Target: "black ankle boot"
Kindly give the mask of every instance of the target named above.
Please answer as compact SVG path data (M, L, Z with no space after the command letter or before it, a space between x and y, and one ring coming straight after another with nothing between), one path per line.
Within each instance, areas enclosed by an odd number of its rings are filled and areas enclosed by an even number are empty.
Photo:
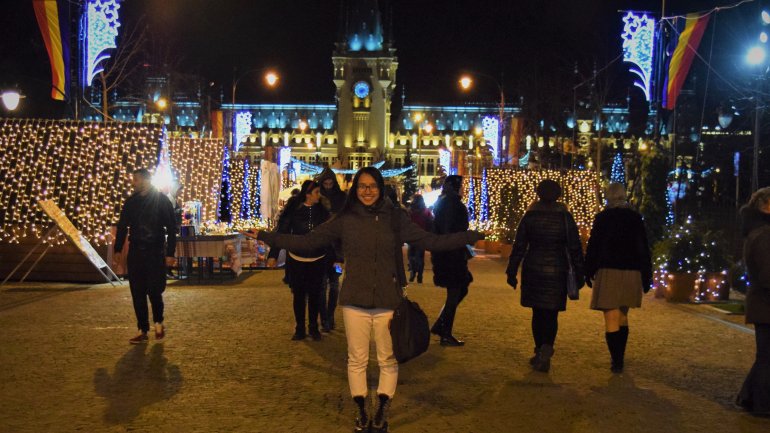
M534 356L529 359L529 364L532 366L534 366L537 362L539 358L540 352L540 348L538 347L537 346L534 350Z
M414 282L416 274L412 271L411 273L410 271L409 282Z
M553 345L543 344L540 348L540 352L532 366L534 370L541 372L548 372L550 368L550 360L554 353Z
M357 412L355 420L354 428L353 433L366 433L370 432L371 423L368 416L366 409L366 398L363 396L357 396L352 398L356 404L357 408Z
M378 394L378 407L371 425L371 433L388 433L388 423L387 419L389 408L391 403L391 399L387 395L383 394Z
M450 334L448 335L442 336L440 340L440 345L443 346L457 347L464 346L465 342L454 337L454 336Z

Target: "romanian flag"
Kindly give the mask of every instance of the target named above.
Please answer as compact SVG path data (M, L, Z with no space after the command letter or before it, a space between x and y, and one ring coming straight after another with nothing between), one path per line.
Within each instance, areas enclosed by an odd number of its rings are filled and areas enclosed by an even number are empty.
M670 110L674 109L679 95L695 56L703 35L708 23L710 15L688 14L684 23L683 28L679 28L676 21L669 21L673 28L675 34L673 35L670 47L675 47L670 55L667 78L663 88L663 108Z
M69 42L69 28L67 8L67 0L33 0L33 6L37 21L50 59L52 75L52 86L51 97L56 100L64 100L67 95L68 85L70 79L69 66L70 57Z

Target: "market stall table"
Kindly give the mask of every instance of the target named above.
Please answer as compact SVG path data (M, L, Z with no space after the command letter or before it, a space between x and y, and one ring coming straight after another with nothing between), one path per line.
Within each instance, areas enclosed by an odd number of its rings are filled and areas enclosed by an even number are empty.
M236 277L242 272L240 259L243 234L228 234L226 235L208 235L182 236L178 238L176 252L176 256L180 259L178 269L180 274L189 278L192 270L190 265L192 261L187 259L198 258L197 267L199 280L214 278L214 259L219 258L219 274L223 275L224 265L227 265Z

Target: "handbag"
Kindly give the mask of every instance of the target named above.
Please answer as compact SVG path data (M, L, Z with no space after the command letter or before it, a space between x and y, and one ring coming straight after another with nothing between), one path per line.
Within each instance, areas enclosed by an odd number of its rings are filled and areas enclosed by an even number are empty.
M566 245L564 249L567 261L567 295L570 300L579 300L579 289L580 289L577 285L574 269L568 247ZM567 234L567 238L569 241L569 227L566 215L566 213L564 217L565 227L565 233Z
M390 326L390 331L394 356L399 363L404 363L427 351L430 340L430 330L427 316L417 303L408 299L406 292L406 278L403 261L402 244L400 237L400 208L394 207L391 218L394 235L396 270L396 282L403 295L401 302L394 311Z

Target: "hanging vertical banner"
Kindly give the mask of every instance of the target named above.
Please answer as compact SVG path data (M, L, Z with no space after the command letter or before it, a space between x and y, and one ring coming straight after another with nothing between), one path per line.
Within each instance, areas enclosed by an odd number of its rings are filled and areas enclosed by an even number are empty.
M52 78L52 84L51 97L56 100L64 100L67 95L69 80L69 62L70 58L69 39L70 35L67 14L68 2L63 0L59 1L53 0L33 0L33 6L37 22L47 50L51 66Z
M688 14L686 20L676 19L666 21L673 30L673 35L669 47L675 47L670 55L666 80L663 89L663 108L670 110L674 109L679 95L688 73L709 20L709 15L700 16L696 14Z

